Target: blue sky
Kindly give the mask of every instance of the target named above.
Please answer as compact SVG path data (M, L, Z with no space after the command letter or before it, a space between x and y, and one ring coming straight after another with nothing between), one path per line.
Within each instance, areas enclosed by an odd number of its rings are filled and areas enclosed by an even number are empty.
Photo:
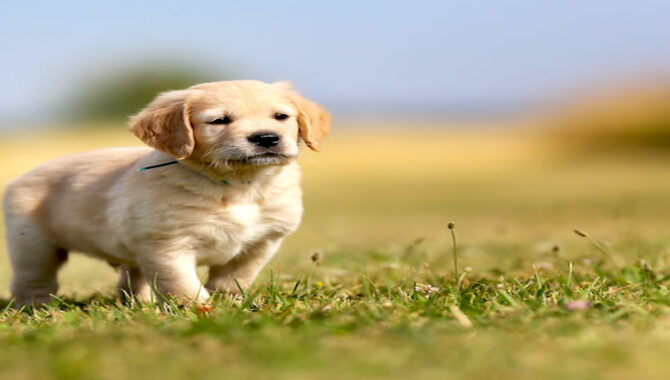
M302 92L336 110L449 109L531 105L554 94L588 83L602 82L645 72L670 73L670 2L666 1L407 1L348 1L318 2L288 1L129 1L99 2L83 1L5 2L1 7L0 38L3 58L0 62L0 121L15 122L45 121L87 75L154 57L235 72L242 78L293 81Z

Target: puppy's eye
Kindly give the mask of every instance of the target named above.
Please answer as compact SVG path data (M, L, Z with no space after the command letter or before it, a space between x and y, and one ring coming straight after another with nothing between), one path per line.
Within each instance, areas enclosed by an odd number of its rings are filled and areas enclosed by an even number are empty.
M209 124L220 124L227 125L231 123L232 123L232 119L228 116L224 116L224 117L214 120L210 121Z
M289 118L289 115L282 113L275 113L274 117L275 117L276 120L284 120Z

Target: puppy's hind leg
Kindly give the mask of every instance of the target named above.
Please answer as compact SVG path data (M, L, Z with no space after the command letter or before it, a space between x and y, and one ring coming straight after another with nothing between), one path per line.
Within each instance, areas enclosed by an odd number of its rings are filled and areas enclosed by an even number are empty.
M58 270L67 259L67 251L56 246L38 224L27 217L23 216L6 217L6 236L13 273L11 284L11 291L17 307L27 303L37 305L49 303L58 290L57 274Z
M138 301L146 303L151 302L152 300L151 288L138 267L130 266L121 266L121 276L117 285L117 289L121 298L130 301L129 297L133 297Z

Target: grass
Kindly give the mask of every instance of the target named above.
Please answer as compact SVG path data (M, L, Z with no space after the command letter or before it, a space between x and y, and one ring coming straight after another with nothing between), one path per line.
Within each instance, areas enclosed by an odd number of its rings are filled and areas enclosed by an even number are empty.
M433 285L433 290L412 281L404 281L401 274L373 273L347 276L340 281L317 282L304 279L265 282L243 297L217 297L210 308L137 305L125 306L104 295L54 301L48 309L19 312L7 310L1 316L3 355L0 359L0 368L40 377L73 378L134 378L148 375L177 379L189 376L216 378L223 374L288 378L320 376L328 378L421 376L455 378L489 378L494 373L502 378L556 377L601 378L615 375L627 378L644 373L668 374L662 358L667 351L668 278L641 264L624 266L620 274L597 267L586 270L561 270L508 279L467 275L459 291L456 279L425 269L411 278ZM583 310L569 307L574 300L589 300ZM323 277L317 269L314 279Z
M306 215L300 230L289 239L252 288L241 297L216 296L209 307L123 305L113 297L116 274L100 262L74 255L61 275L62 293L47 309L15 311L10 307L7 286L9 271L4 252L0 254L0 378L212 378L231 377L316 378L586 378L590 379L669 378L670 369L666 364L670 349L670 178L667 174L668 158L651 156L564 157L559 147L532 136L491 132L480 134L427 129L412 133L400 128L380 136L371 132L336 132L319 154L303 154ZM0 142L1 183L37 163L54 156L104 146L136 143L122 132L90 132L13 136Z

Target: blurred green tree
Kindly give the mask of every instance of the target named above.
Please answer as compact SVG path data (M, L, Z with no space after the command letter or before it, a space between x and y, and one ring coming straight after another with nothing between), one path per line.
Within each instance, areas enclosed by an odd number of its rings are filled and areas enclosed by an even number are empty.
M223 75L205 70L198 66L191 66L183 64L169 64L161 63L147 63L129 68L108 70L91 79L87 79L77 90L73 97L69 114L70 118L81 121L96 122L123 120L129 116L138 112L158 94L165 91L185 88L198 83L230 79L228 75Z

